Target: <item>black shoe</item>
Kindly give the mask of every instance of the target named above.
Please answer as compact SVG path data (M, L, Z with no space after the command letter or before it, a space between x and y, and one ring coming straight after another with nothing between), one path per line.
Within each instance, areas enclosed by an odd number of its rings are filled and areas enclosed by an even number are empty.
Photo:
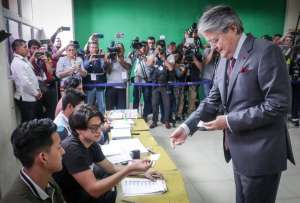
M148 127L153 128L157 127L157 123L155 122L154 122Z
M146 116L143 116L144 121L145 121L147 124L148 120Z
M299 120L297 119L292 119L292 121L291 121L294 126L295 127L299 127Z
M165 122L165 127L168 129L172 128L170 127L172 126L168 123L170 122Z

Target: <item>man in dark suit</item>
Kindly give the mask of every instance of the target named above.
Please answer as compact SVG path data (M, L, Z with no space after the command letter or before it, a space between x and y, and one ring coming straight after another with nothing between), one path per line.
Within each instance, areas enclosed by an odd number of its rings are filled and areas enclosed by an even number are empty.
M224 130L223 142L224 153L227 163L232 159L236 189L236 203L271 203L275 202L278 187L282 171L287 169L287 158L294 164L294 159L286 123L286 116L290 107L290 87L286 65L280 49L271 43L261 39L256 39L250 35L246 36L243 31L242 22L232 8L225 6L216 6L205 12L199 21L198 30L220 54L221 58L215 74L213 85L208 97L201 103L196 111L192 113L188 119L170 135L171 142L174 146L184 143L188 135L196 132L199 121L203 121L203 126L209 130ZM224 115L217 115L220 104L223 108Z

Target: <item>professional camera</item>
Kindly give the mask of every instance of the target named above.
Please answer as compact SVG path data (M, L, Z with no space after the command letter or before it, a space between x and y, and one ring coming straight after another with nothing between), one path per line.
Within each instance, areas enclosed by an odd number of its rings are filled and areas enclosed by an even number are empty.
M157 47L160 54L164 54L166 49L166 47L165 36L163 35L161 35L160 38L156 43L156 47Z
M193 37L193 33L196 32L197 32L197 23L193 23L186 31L186 33L187 33L189 37Z
M142 47L142 43L139 41L139 37L136 37L136 38L132 40L131 47L133 49L137 50L141 48Z
M11 34L3 30L0 30L0 42L1 42L10 36Z
M80 47L80 45L78 41L71 40L73 41L69 41L71 42L69 43L73 45L75 49L79 49Z
M193 58L198 52L197 46L196 46L194 38L186 38L186 40L184 44L182 49L184 57L185 57L185 62L187 63L191 63L193 62Z
M112 41L110 47L108 47L109 56L108 57L113 60L116 59L117 54L121 51L119 47L117 46L116 45L115 41Z
M104 35L100 33L95 33L94 36L98 38L99 39L105 38L104 37Z

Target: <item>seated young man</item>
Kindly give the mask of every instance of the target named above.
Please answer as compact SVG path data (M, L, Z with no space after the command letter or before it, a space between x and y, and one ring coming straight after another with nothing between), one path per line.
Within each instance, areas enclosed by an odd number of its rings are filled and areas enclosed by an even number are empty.
M125 177L131 174L146 171L152 166L149 160L137 160L132 162L126 166L115 165L106 159L101 150L100 145L96 143L101 137L101 128L103 124L101 121L101 113L94 107L87 105L80 105L75 110L68 120L73 133L73 135L65 139L62 143L62 145L66 152L63 158L63 170L60 172L55 174L54 177L61 188L66 201L71 203L106 203L115 202L116 192L112 190L116 184L120 182ZM110 176L97 180L93 172L94 166L100 166L107 174L111 174ZM151 178L158 178L162 176L159 173L152 171L148 171L144 176Z
M70 116L73 112L76 106L84 103L85 97L85 95L81 92L75 89L71 88L67 89L63 97L62 98L62 110L56 117L54 121L54 122L57 126L57 131L60 136L61 140L64 140L67 136L71 136L72 133L69 125L69 121L68 121Z
M14 154L22 163L23 167L20 171L20 175L16 179L10 190L0 202L7 203L53 203L51 202L59 203L63 203L64 199L59 187L51 177L52 173L60 171L62 168L62 155L64 154L64 150L60 144L60 138L56 131L56 125L49 119L43 119L39 120L35 119L24 123L14 130L11 138Z

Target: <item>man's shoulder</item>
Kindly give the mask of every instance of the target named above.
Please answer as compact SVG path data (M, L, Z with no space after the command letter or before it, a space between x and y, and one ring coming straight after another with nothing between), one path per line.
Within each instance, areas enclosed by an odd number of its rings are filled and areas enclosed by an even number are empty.
M72 135L67 137L62 141L62 146L66 152L66 154L72 154L85 152L87 150L85 150L83 145L78 138L77 138Z
M3 198L0 202L3 203L26 203L35 202L34 199L38 200L31 192L25 184L20 178L19 176L18 176L8 192L5 194Z

